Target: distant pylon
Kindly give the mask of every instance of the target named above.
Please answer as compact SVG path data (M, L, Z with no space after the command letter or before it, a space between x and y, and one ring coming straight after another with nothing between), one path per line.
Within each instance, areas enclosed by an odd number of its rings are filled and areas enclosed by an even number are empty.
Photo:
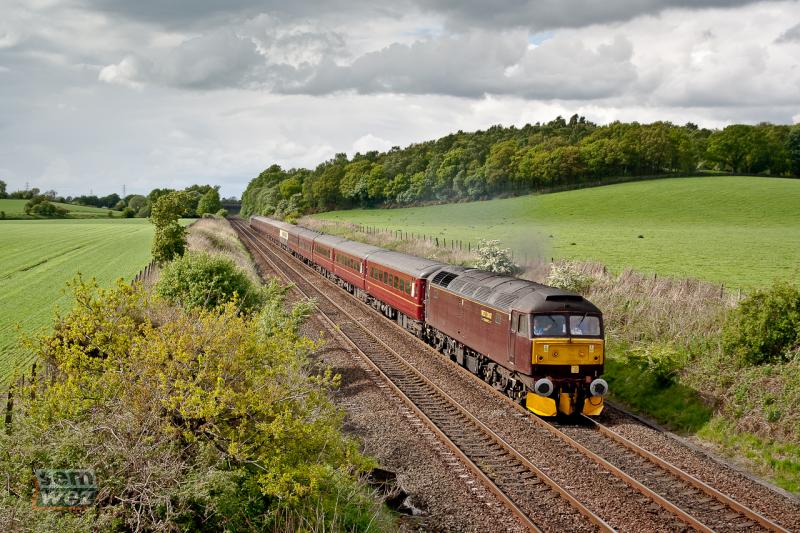
M123 196L124 199L126 196L126 186L124 183L122 188Z

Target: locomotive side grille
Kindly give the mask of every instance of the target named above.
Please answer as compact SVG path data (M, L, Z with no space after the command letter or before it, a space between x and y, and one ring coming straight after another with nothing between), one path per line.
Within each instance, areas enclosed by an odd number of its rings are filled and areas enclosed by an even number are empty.
M432 279L432 283L443 287L447 287L451 281L457 277L457 274L445 271L441 271Z

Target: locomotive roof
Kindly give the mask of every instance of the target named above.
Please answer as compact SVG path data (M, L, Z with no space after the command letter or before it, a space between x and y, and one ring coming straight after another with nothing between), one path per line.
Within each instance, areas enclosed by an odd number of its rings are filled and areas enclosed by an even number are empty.
M427 278L446 264L399 252L379 248L375 253L369 255L368 260L372 263L379 265L385 266L412 276L416 278Z
M431 276L431 286L438 286L481 303L509 312L513 309L525 313L548 313L555 312L600 313L598 308L579 294L526 280L480 270L456 266L444 266Z
M352 256L357 257L362 260L366 258L371 254L385 250L376 246L350 240L346 240L336 244L336 249Z

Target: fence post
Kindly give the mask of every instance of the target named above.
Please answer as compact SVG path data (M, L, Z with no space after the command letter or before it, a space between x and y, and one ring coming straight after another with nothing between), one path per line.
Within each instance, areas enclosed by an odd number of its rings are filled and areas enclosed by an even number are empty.
M436 239L435 242L437 249L439 246L439 241L438 237L434 238Z
M10 434L13 415L13 402L14 404L13 395L13 386L8 389L7 396L6 408L5 419L5 429L7 434Z

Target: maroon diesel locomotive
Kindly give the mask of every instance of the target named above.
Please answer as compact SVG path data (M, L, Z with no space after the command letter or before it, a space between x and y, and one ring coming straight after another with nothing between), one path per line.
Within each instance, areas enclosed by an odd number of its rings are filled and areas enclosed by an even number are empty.
M601 377L604 361L604 342L602 314L598 308L578 294L525 280L475 269L445 264L317 232L265 217L251 217L251 227L314 268L346 290L491 384L542 417L579 412L588 415L600 415L608 385Z

